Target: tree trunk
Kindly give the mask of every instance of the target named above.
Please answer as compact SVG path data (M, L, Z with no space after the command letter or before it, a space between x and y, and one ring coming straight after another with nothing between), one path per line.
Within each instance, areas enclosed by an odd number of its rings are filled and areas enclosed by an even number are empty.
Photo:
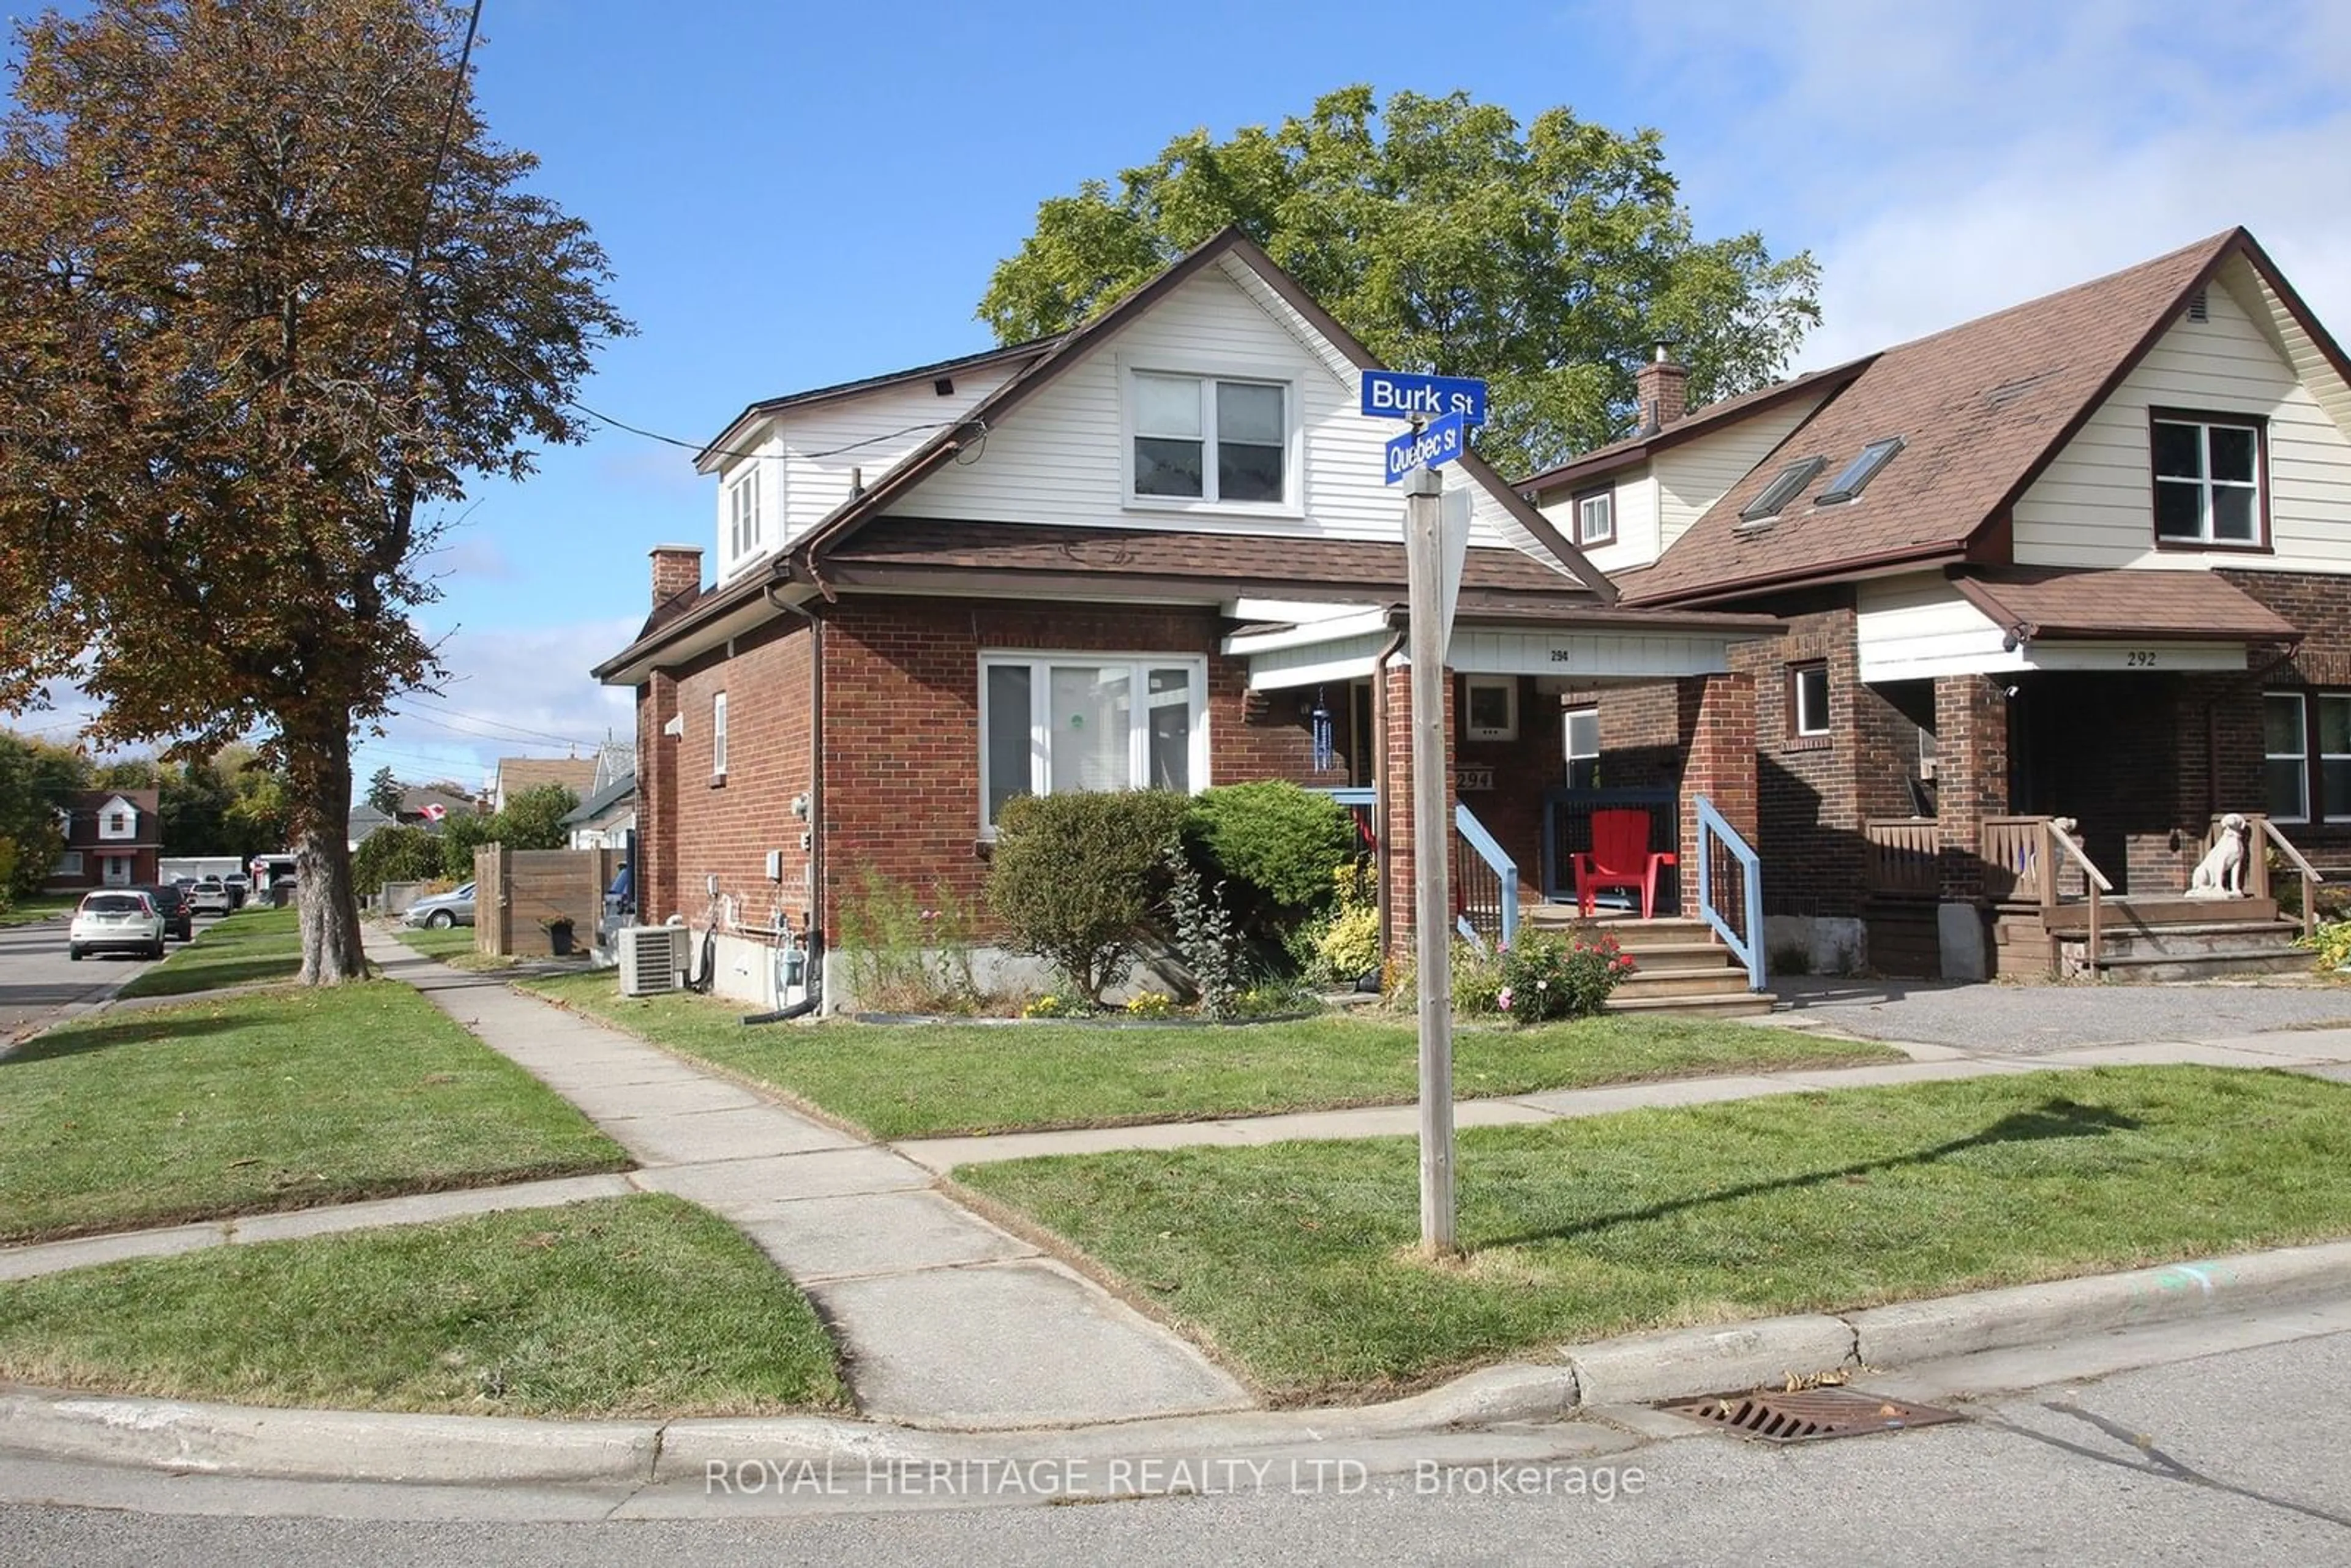
M346 725L339 725L305 741L287 736L288 761L298 823L292 848L296 858L301 950L300 983L313 986L331 985L367 977L348 844L351 776L350 733Z

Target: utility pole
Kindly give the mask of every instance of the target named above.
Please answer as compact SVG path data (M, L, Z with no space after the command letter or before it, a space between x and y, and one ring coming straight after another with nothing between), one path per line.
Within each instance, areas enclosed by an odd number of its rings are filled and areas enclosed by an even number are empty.
M1447 820L1446 634L1443 592L1442 475L1438 467L1423 465L1406 476L1405 535L1408 586L1413 833L1419 1050L1420 1210L1423 1250L1432 1257L1457 1251L1451 1053L1449 852L1451 825Z

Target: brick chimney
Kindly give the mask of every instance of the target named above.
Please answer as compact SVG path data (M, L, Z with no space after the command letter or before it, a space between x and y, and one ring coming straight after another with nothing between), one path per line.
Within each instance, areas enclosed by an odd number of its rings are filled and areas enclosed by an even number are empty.
M656 609L683 594L690 596L699 590L702 580L702 550L700 547L668 544L654 547L650 552L652 559L652 602Z
M1639 402L1639 424L1644 431L1653 432L1681 420L1687 413L1687 370L1670 359L1670 344L1661 340L1655 344L1653 360L1636 371L1636 392Z

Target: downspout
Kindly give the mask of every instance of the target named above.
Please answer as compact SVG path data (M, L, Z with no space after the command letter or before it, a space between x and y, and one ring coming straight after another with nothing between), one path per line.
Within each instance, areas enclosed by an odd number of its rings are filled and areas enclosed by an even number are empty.
M1398 629L1376 655L1373 665L1373 714L1378 747L1374 758L1380 946L1384 963L1393 946L1393 914L1389 896L1390 834L1389 812L1391 779L1388 759L1388 716L1386 696L1386 676L1389 662L1405 644L1408 632Z
M789 1021L816 1012L823 1003L822 965L824 955L823 917L825 852L823 767L823 620L804 607L778 602L775 597L776 583L768 584L762 593L770 608L799 614L809 626L810 674L810 739L808 830L810 846L808 862L810 894L803 956L804 993L802 1000L775 1010L744 1017L741 1021L747 1026Z

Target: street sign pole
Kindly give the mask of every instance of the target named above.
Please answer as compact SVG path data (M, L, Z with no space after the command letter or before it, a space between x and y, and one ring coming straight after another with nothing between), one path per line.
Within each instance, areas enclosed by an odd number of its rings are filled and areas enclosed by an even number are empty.
M1405 481L1409 634L1413 834L1419 1043L1420 1203L1423 1251L1434 1257L1457 1251L1450 997L1449 848L1452 826L1447 820L1445 693L1446 618L1442 585L1444 558L1441 469L1421 465Z

